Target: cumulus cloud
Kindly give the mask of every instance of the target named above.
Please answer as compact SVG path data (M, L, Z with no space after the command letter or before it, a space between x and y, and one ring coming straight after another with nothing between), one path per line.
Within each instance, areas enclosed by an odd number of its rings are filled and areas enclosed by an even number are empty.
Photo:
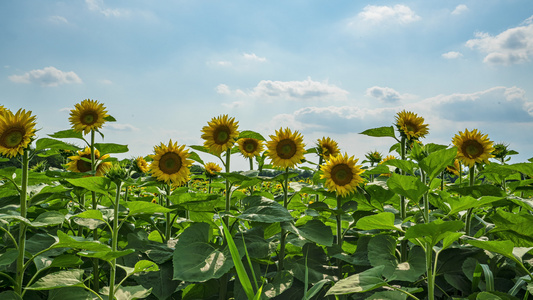
M357 17L360 21L364 22L368 22L374 24L387 23L391 23L406 24L411 23L417 21L421 19L416 13L407 6L402 4L398 4L393 6L384 6L368 5L364 7L363 11L358 14Z
M449 51L451 52L443 53L442 56L443 58L448 59L456 59L462 57L463 55L462 53L454 51Z
M366 95L377 99L383 102L388 103L395 103L401 101L404 96L400 94L400 93L391 88L387 87L383 87L373 86L375 87L368 88L366 91Z
M477 122L533 122L533 103L527 101L524 90L516 87L494 87L486 90L472 93L461 94L441 95L424 100L431 108L433 113L437 115L442 119L454 121Z
M493 36L487 33L476 33L475 38L467 41L466 46L486 54L484 61L486 63L508 65L529 62L532 55L533 57L533 23L525 21L525 25L511 28L495 36Z
M266 62L266 58L264 57L260 57L258 56L254 53L243 53L243 57L245 60L252 61L262 62Z
M247 92L239 89L232 90L226 85L222 84L218 85L216 90L220 94L227 94L251 97L265 99L276 99L274 98L297 100L311 100L317 99L322 100L341 99L345 99L348 92L326 81L321 82L312 80L310 77L306 80L300 81L281 81L263 80L258 83L256 87Z
M453 10L451 14L454 15L458 15L463 13L469 10L467 6L464 4L459 4L461 5L457 5L454 10Z
M106 8L104 4L103 0L85 0L87 6L91 11L95 11L102 14L107 17L119 17L130 14L129 13L129 11L122 9L114 9Z
M106 123L106 128L117 131L138 131L139 129L133 125L129 124L115 123Z
M40 84L42 86L57 86L62 84L81 83L83 82L76 73L72 71L66 72L60 70L52 66L41 69L32 70L22 75L12 75L8 77L12 82L29 84L32 83Z

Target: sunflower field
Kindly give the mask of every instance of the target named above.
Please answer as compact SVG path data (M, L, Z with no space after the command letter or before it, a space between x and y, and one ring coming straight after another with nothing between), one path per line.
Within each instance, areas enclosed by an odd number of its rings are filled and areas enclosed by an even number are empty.
M182 145L175 140L163 141L144 157L119 160L113 156L128 154L128 145L100 142L105 123L115 121L101 102L87 99L75 105L70 114L71 128L36 139L37 116L23 109L13 112L0 105L0 299L289 299L533 299L533 157L526 162L510 163L512 155L518 153L505 144L495 144L477 128L450 134L449 146L423 142L430 129L421 116L409 111L399 111L390 125L366 130L360 134L390 141L390 152L386 155L370 150L362 159L352 156L328 136L306 146L302 134L289 128L281 128L267 136L248 130L239 130L239 122L226 114L212 118L200 132L204 145ZM240 155L250 162L249 170L239 171L231 169L231 158ZM53 166L46 163L52 159L60 163ZM306 178L299 176L304 171L311 175Z

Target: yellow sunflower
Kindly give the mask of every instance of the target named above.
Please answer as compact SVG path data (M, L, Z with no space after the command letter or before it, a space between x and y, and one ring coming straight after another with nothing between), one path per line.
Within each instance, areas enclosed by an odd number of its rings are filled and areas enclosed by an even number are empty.
M177 143L170 140L168 146L162 143L158 146L154 146L154 151L153 160L150 165L150 170L153 177L160 181L167 183L171 182L175 184L180 184L186 182L190 173L189 167L192 165L192 160L188 159L189 155L188 150L185 149L185 145L178 146Z
M281 127L279 131L277 130L275 135L270 135L271 141L267 141L268 154L274 166L282 168L292 168L303 160L305 151L304 149L303 136L297 131L293 132L288 128L284 129Z
M77 155L69 157L70 161L67 165L67 170L75 172L82 172L80 173L88 172L92 170L90 161L91 159L91 151L89 147L87 147L82 151L78 151ZM104 160L110 157L107 153L100 158L100 152L95 148L95 163L97 163L96 172L96 176L102 176L112 167L112 163L108 161L98 163L99 160ZM82 160L82 158L88 159L89 161Z
M149 168L148 164L144 158L140 156L136 158L135 157L134 164L136 169L141 173L147 173L149 172Z
M349 157L345 152L344 156L340 154L336 156L332 156L326 164L321 166L322 173L320 178L326 179L325 184L329 191L334 191L341 196L346 196L354 192L359 184L364 182L363 178L360 176L364 171L361 167L361 165L355 165L359 161L353 156Z
M376 151L370 151L372 152L368 152L365 156L372 164L377 163L379 164L380 163L382 159L382 155L380 152Z
M457 158L465 165L471 167L476 163L489 163L489 158L494 157L491 153L494 151L493 142L489 140L487 134L482 134L476 129L469 131L466 128L464 132L460 132L454 136L452 140L453 144L458 148Z
M2 105L0 105L0 117L2 117L5 113L9 112L11 112L7 109Z
M217 172L221 172L222 170L222 169L218 164L211 162L209 162L204 165L206 174L208 176L215 176Z
M335 156L341 153L337 142L328 137L324 137L321 139L317 140L318 149L319 153L323 158L324 160L328 160L331 156Z
M428 134L428 125L424 123L424 118L417 115L417 114L403 110L396 115L396 125L401 135L406 137L409 140L417 139L425 137L426 134Z
M446 167L446 171L447 171L451 174L452 174L456 176L460 176L460 163L458 159L455 159L453 163L453 165L450 165Z
M239 134L238 129L238 122L236 122L234 118L228 118L228 115L221 115L221 116L212 118L211 122L208 122L208 126L204 126L202 130L202 137L205 141L204 142L204 146L209 149L209 151L216 155L219 155L226 150L231 148L237 138Z
M77 132L82 132L85 134L89 133L92 130L96 130L102 127L105 121L104 117L108 117L106 109L102 104L95 100L87 99L75 105L75 109L71 110L69 120L72 125L72 128Z
M390 155L386 156L379 164L382 164L389 160L397 159L396 157L392 155ZM391 176L391 173L384 173L380 175L384 176L389 177Z
M257 139L251 138L242 138L237 141L237 143L240 151L243 156L249 158L254 158L255 156L259 156L260 154L263 150L263 141Z
M20 109L14 114L8 110L4 110L0 116L0 154L9 157L13 157L18 154L22 154L24 149L28 147L35 135L35 124L36 117L31 115L31 111L26 112L25 110Z

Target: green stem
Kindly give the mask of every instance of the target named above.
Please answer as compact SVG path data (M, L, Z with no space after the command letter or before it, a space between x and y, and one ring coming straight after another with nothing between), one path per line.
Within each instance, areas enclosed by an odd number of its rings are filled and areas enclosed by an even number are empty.
M253 170L253 159L251 158L249 158L249 162L250 170Z
M280 272L283 270L284 266L285 246L286 242L286 230L282 228L281 227L280 238L280 246L279 261L278 268ZM289 170L288 166L285 170L284 179L284 183L282 184L283 190L283 200L284 206L287 210L288 202L288 170Z
M423 194L423 198L424 214L424 219L425 223L429 223L430 222L429 215L429 207L428 194L427 192ZM420 170L421 176L421 180L425 185L426 183L426 173L421 169Z
M0 225L0 230L4 231L4 232L12 241L14 245L17 250L19 249L18 246L17 240L15 238L8 229L6 229L1 226Z
M26 239L26 233L27 225L21 220L19 230L19 236L18 249L19 251L17 260L15 292L22 297L22 290L24 270L25 247ZM27 210L27 197L28 175L29 156L28 151L26 148L23 152L22 161L22 178L20 198L20 213L21 217L26 218Z
M227 177L225 180L225 192L226 190L225 199L225 211L226 215L224 215L223 220L224 223L228 229L230 228L229 223L229 214L231 207L231 197L230 186L230 182ZM226 299L227 289L229 278L228 274L226 274L220 278L219 299L221 300ZM231 148L226 149L226 160L224 164L226 173L230 173L230 162ZM226 244L226 241L223 242Z
M171 217L170 212L166 212L168 213L165 213L165 232L164 241L165 243L169 241L171 234ZM167 209L170 205L170 199L171 187L170 183L165 186L166 196L165 200L166 202Z
M471 223L473 208L469 208L467 211L465 218L465 233L466 235L470 235L471 227ZM470 167L469 172L469 181L470 187L474 186L475 178L475 165L474 165Z
M388 287L392 289L403 293L414 299L419 300L419 298L408 292L397 287L390 285L387 284Z
M98 259L94 257L93 262L93 290L98 293L99 291L99 270ZM95 130L91 130L91 139L90 143L91 157L91 168L92 172L95 172L96 168L95 148L94 146L95 134ZM96 192L92 190L91 194L92 198L92 209L96 210L98 203L96 196ZM93 230L93 240L98 241L98 228Z
M114 215L112 231L112 251L116 253L118 246L118 229L119 231L118 222L118 216L120 196L121 186L122 185L120 181L116 181L116 196L114 206ZM110 271L109 294L109 300L114 300L115 289L116 269L116 259L112 259L110 263L111 267Z
M342 197L337 194L336 196L337 204L336 211L337 209L336 219L337 235L337 239L336 241L339 246L341 253L342 251L343 238L342 229L342 217L340 213L339 213L341 209L341 203ZM342 260L338 259L337 258L337 263L339 270L338 274L339 278L339 281L342 277Z
M406 201L404 196L400 195L400 218L403 225L403 223L407 216L406 207ZM404 239L400 242L400 261L403 262L407 261L407 241L408 240ZM401 160L406 160L406 139L403 135L401 138L400 145L400 150ZM402 168L401 173L401 175L405 175L405 172Z
M430 242L426 243L426 269L427 273L428 289L428 300L434 300L435 277L435 275L433 272L432 255L433 250L430 243L428 243Z

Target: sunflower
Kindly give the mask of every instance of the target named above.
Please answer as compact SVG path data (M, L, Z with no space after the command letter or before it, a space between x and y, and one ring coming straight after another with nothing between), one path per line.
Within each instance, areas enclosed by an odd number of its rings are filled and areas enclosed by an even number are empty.
M472 167L476 163L489 163L489 158L494 157L491 153L494 151L493 142L489 140L487 134L482 134L476 129L469 131L466 128L465 131L455 135L451 142L458 148L457 158L465 165Z
M372 152L368 152L365 156L371 164L378 163L378 164L380 163L382 159L382 155L380 152L376 151L370 151Z
M134 166L137 171L141 173L147 173L149 172L149 168L148 164L144 158L140 156L134 159Z
M390 155L386 156L381 162L379 162L380 165L384 163L389 160L397 159L396 157L392 155ZM380 175L384 176L389 177L391 176L391 173L384 173Z
M259 156L260 154L263 150L263 141L257 139L251 138L242 138L237 141L239 149L241 153L244 157L250 158L254 158L255 156Z
M297 130L293 133L287 127L284 131L281 127L280 130L274 135L270 135L271 141L267 142L268 154L274 166L282 168L292 168L304 158L304 152L305 154L303 139L302 135Z
M209 151L216 155L219 155L223 152L232 147L239 134L238 129L238 122L236 122L234 118L228 118L228 115L223 115L221 116L212 118L211 122L208 122L208 126L204 126L202 130L203 133L201 137L205 140L203 145L210 150Z
M77 132L82 132L85 134L89 133L92 130L96 130L102 127L105 121L105 117L108 117L106 109L102 104L95 100L87 99L75 105L75 109L71 110L69 120L72 125L72 128Z
M192 165L192 161L188 159L189 155L188 150L185 149L185 145L178 146L177 143L170 140L168 146L162 143L158 146L154 146L154 151L153 160L150 165L150 169L152 176L157 178L157 180L167 183L171 182L175 184L180 184L187 181L190 171L189 167Z
M0 105L0 117L2 117L5 113L9 112L11 112L7 109L2 105Z
M10 157L14 157L18 154L22 154L24 149L28 147L35 135L35 124L36 117L31 115L31 111L26 112L25 110L19 109L15 115L10 110L4 110L0 116L0 154Z
M92 170L90 161L91 159L91 151L89 147L87 147L82 151L78 151L77 155L68 157L71 161L67 165L67 170L84 173ZM96 176L103 176L112 166L112 162L100 162L96 168ZM100 158L100 152L96 149L94 149L95 153L95 162L97 163L98 160L104 160L110 157L107 153ZM88 161L83 160L82 158L88 159Z
M455 159L452 165L447 166L445 170L449 173L454 175L456 176L460 176L460 163L458 159Z
M211 162L209 162L204 165L206 175L211 177L217 175L215 174L222 171L222 169L218 164Z
M317 144L319 153L323 158L324 160L328 160L331 156L335 156L339 154L340 154L340 150L336 141L333 140L328 137L324 137L321 139L317 140Z
M403 110L396 115L396 125L401 135L405 137L409 140L417 139L422 138L428 133L428 125L423 123L425 118L417 116L417 114Z
M321 179L326 179L325 186L331 191L336 191L341 196L346 196L354 192L359 184L364 182L363 178L360 176L364 171L361 167L361 165L356 165L359 159L354 159L354 156L349 157L345 152L344 156L340 154L336 156L332 156L326 164L321 166L322 173L321 175Z

